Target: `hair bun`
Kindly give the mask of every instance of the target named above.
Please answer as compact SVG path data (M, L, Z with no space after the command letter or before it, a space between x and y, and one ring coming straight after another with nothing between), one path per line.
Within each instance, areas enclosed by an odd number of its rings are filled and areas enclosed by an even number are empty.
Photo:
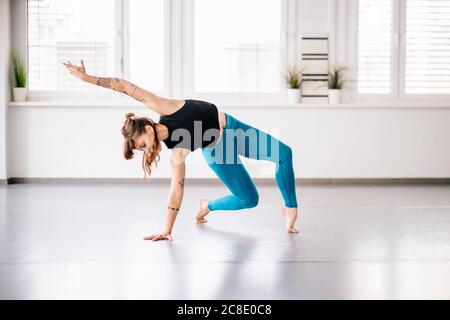
M126 119L128 120L133 117L135 116L135 114L131 112L130 112L126 114Z

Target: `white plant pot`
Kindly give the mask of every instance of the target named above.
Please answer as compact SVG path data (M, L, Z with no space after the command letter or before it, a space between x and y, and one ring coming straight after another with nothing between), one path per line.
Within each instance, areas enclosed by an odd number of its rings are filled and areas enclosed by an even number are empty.
M27 88L23 88L15 87L13 89L13 101L17 102L21 102L26 101L27 92Z
M340 104L341 102L342 90L340 89L330 89L328 90L329 104Z
M301 90L300 88L296 89L289 88L288 90L287 88L287 95L288 103L293 104L300 103L301 101Z

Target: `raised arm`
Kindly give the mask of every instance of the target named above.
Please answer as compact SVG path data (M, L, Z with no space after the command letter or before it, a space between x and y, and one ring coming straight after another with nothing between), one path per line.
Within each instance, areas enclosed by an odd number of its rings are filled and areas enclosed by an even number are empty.
M102 77L98 77L91 75L87 75L83 60L81 60L81 66L77 66L70 63L70 61L63 63L70 72L73 75L83 81L90 83L125 94L138 101L143 103L151 109L160 114L164 113L164 109L169 100L152 93L126 80L118 78Z
M185 158L191 151L183 148L173 148L170 159L172 175L170 189L167 204L167 211L166 226L164 232L154 235L144 237L144 240L165 240L167 239L172 240L171 236L174 224L178 213L180 209L184 194L185 165Z

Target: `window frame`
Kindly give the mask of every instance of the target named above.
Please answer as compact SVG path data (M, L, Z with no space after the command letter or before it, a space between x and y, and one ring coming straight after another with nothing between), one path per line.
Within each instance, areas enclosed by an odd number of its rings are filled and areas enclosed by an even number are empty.
M357 92L358 56L358 6L359 0L338 1L339 6L344 6L343 10L348 12L346 27L342 29L349 40L350 47L346 59L341 60L348 66L355 66L349 74L350 78L355 80L355 85L351 88L350 93L353 101L358 102L369 102L375 100L379 102L406 102L410 103L439 102L448 102L450 99L450 94L409 94L405 93L405 86L406 42L405 38L406 30L406 4L407 0L393 0L393 11L392 46L391 57L392 55L391 73L392 89L390 94L362 94ZM344 23L345 17L337 17L336 19ZM334 10L336 15L339 13L339 10Z
M446 102L450 101L450 94L408 94L405 92L406 82L406 33L407 11L407 0L398 0L400 8L399 9L400 11L401 23L399 27L401 36L400 39L400 46L402 49L400 53L400 76L402 80L400 84L400 91L399 95L400 99L410 101L414 101L427 102L425 101L439 102L443 101Z
M114 0L115 10L115 65L116 73L103 76L125 78L126 79L129 73L128 54L127 50L129 38L128 19L129 21L128 10L128 4L129 0ZM28 90L27 97L27 101L49 101L65 99L78 100L115 100L120 99L127 103L130 98L123 94L105 89L101 89L97 92L42 90ZM23 46L20 51L25 52L25 58L28 70L28 57L29 53L28 48L28 0L21 0L24 2L25 12L16 12L15 15L19 21L25 21L25 27L23 33L23 39L25 39ZM164 45L166 52L170 52L170 48L166 30L169 29L170 19L169 13L170 13L169 5L173 0L164 1L165 26L166 26L164 41ZM169 95L168 74L169 59L166 58L164 62L165 64L164 91L154 91L154 93L164 95Z
M399 48L398 48L396 35L398 23L396 11L396 0L392 0L393 5L392 16L392 32L391 36L392 40L390 77L391 85L391 92L386 94L382 93L377 94L373 93L358 93L358 86L357 82L358 76L359 54L358 49L359 27L358 29L359 19L359 0L346 0L349 1L340 4L347 6L348 14L348 24L345 32L351 46L346 60L344 64L347 66L354 66L348 74L348 75L354 82L354 86L351 87L350 91L353 101L366 102L375 100L380 101L392 101L397 100L397 96L398 89L397 87L398 81L396 69L398 64L397 60Z
M194 17L195 0L183 0L183 43L182 45L184 54L182 56L183 73L182 90L185 95L200 99L217 99L222 101L229 100L251 100L249 101L261 99L276 103L285 102L286 98L285 88L281 79L280 90L276 93L250 93L228 92L196 92L194 88L195 74L194 75L195 68L194 64L195 58L195 41L194 36L195 32ZM289 9L296 11L295 2L287 0L280 0L280 65L285 66L288 62L292 64L294 58L289 59L288 52L295 43L295 39L289 39L288 35L291 34L293 19L289 15Z
M173 19L171 14L172 10L171 9L173 0L164 0L164 45L163 43L165 56L164 61L164 66L163 70L164 76L163 91L152 91L153 93L164 96L170 95L171 88L170 77L170 71L171 65L170 61L172 44L171 46L170 36L172 28L171 23ZM121 61L121 75L123 79L130 80L130 65L129 61L130 57L129 48L130 48L129 43L130 39L129 35L130 31L129 24L129 6L130 0L114 0L119 2L121 6L121 10L115 17L122 20L122 29L123 38L120 43ZM151 90L149 87L143 89Z

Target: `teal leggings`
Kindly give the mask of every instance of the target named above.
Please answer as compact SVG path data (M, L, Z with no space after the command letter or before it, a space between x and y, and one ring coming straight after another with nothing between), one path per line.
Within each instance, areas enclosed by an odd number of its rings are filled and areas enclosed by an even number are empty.
M271 135L242 122L225 112L226 118L226 127L216 144L210 147L206 147L202 148L202 152L209 166L226 186L230 190L231 194L208 201L208 209L212 211L217 210L237 210L247 208L251 208L257 206L259 199L259 194L252 180L240 159L239 155L252 159L273 161L276 165L275 172L276 181L281 193L287 208L297 208L297 204L295 178L292 160L292 149L288 146Z

